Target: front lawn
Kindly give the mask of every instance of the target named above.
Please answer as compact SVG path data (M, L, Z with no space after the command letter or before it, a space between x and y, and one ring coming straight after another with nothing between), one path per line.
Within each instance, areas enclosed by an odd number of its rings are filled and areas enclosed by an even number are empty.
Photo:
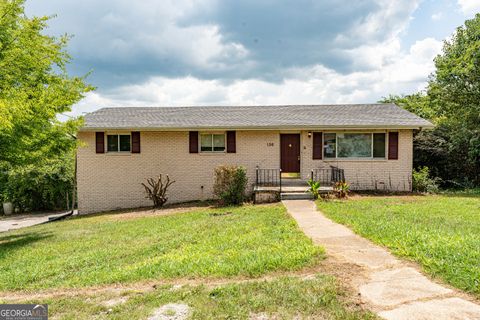
M57 319L146 319L160 307L173 303L189 307L191 319L336 319L340 320L369 319L377 319L372 313L364 310L348 298L333 278L329 276L318 275L307 279L292 277L282 277L269 281L259 281L232 283L215 287L199 286L185 286L178 288L170 286L161 286L152 291L144 292L132 291L123 293L119 296L113 292L103 293L97 293L87 296L81 294L70 297L49 298L24 301L30 303L48 303L50 316ZM120 301L124 302L113 306L104 304L107 301ZM167 315L173 316L173 313L166 311Z
M428 274L440 277L454 286L480 296L480 194L466 194L458 193L432 196L366 197L343 201L317 201L320 210L333 220L351 227L356 232L377 243L388 247L394 254L408 258L420 263Z
M196 277L257 276L274 270L296 270L314 263L323 256L322 249L317 247L299 230L282 205L267 205L212 209L197 209L191 212L165 216L137 217L107 214L77 218L0 234L0 290L17 290L68 287L81 287L104 284L122 283L161 278Z

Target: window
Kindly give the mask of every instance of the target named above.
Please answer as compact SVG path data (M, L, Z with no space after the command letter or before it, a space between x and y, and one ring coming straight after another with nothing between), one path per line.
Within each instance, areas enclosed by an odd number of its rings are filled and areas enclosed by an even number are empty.
M324 133L324 157L327 158L385 158L386 148L386 133Z
M376 158L385 158L386 144L386 134L384 133L374 133L373 136L373 157Z
M335 158L336 156L336 134L334 133L325 133L324 136L324 157L327 158Z
M200 140L201 152L224 152L225 150L225 134L201 134L200 136Z
M338 133L337 136L337 158L367 158L372 157L372 138L370 133Z
M107 151L110 152L130 152L131 150L131 136L129 135L107 135Z

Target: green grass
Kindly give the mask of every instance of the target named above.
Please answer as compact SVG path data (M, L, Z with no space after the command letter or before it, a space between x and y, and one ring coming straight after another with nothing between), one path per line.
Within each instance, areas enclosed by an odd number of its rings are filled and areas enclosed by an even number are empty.
M168 216L155 216L124 219L121 215L107 214L71 219L0 234L0 290L19 290L70 287L81 287L104 284L125 283L151 279L185 277L199 277L258 276L274 270L295 270L313 264L324 255L322 249L317 247L300 231L281 205L269 206L252 206L212 209L200 209L187 213ZM213 213L229 213L224 215Z
M432 196L392 197L367 197L357 200L318 202L319 209L332 219L348 226L361 235L389 248L395 254L419 262L427 273L440 278L454 286L480 297L480 194L476 193L463 194L457 193Z
M169 303L181 303L190 306L192 319L248 319L252 315L264 314L279 319L292 319L296 317L303 319L376 319L373 314L362 310L356 305L348 301L344 292L339 288L332 277L319 275L314 278L304 279L289 277L283 277L270 281L256 281L245 283L235 283L213 288L202 286L186 286L173 291L171 286L162 286L150 292L125 292L122 298L127 299L125 303L110 307L104 306L102 302L112 299L112 294L97 294L89 296L77 295L73 297L52 298L45 300L32 300L27 303L48 303L50 317L65 319L145 319L153 313L155 309Z

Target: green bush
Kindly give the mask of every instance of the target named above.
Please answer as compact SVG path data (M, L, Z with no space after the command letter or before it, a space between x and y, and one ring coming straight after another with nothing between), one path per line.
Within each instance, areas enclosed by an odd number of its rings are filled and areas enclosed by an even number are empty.
M240 166L231 166L224 165L216 167L215 172L214 193L221 201L222 205L237 205L242 203L245 201L246 197L245 193L248 180L245 168Z
M6 184L2 191L3 193L2 198L6 201L13 202L14 206L22 212L27 211L48 210L63 209L67 208L67 199L71 199L74 178L73 175L73 159L68 158L49 161L43 164L19 166L9 170L6 174Z
M307 181L307 183L309 186L308 192L313 195L314 199L318 199L319 197L319 193L321 185L322 184L318 181L315 181L311 179Z
M436 177L432 178L430 175L429 168L425 166L416 170L414 169L412 174L413 178L413 191L419 192L434 193L438 192L438 184L440 179Z

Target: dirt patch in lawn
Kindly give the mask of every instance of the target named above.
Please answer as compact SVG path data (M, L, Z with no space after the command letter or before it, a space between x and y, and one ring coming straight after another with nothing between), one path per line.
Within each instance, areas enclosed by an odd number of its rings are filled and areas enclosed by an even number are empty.
M327 253L327 258L321 262L322 273L335 277L337 280L337 284L346 295L342 299L352 310L360 306L362 309L368 309L369 307L357 292L358 286L369 278L369 272L361 266L357 264L347 262L340 258Z
M220 208L217 202L213 201L206 201L202 202L196 201L197 202L192 202L173 204L160 208L155 209L150 207L139 208L133 209L128 209L104 212L95 215L109 215L110 220L128 220L140 218L144 217L163 216L171 215L189 212L196 210L203 209L211 209ZM254 206L275 206L279 203L268 203L266 204L257 204ZM229 213L220 213L216 214L214 213L211 215L217 215L221 216ZM248 206L252 204L244 204L244 206ZM87 217L90 215L86 215Z
M150 207L122 210L99 213L99 215L109 215L111 220L128 220L146 217L158 216L171 215L181 213L189 212L194 210L203 209L208 209L216 207L214 202L189 202L187 203L183 203L168 205L163 208L159 208L155 209Z
M154 290L162 286L172 286L173 290L187 285L192 286L203 285L209 287L215 287L232 283L238 283L262 281L271 281L283 276L304 278L307 279L321 273L325 274L325 267L323 262L297 271L281 271L275 272L259 277L241 277L219 278L188 278L166 279L139 282L128 284L123 284L99 286L83 288L63 288L29 291L8 291L0 292L0 301L9 302L21 301L33 299L41 299L81 295L90 295L107 294L120 295L125 292L137 291L138 292L146 292Z
M189 306L185 304L171 303L161 307L156 310L153 315L148 318L148 320L182 320L187 319L191 311Z

